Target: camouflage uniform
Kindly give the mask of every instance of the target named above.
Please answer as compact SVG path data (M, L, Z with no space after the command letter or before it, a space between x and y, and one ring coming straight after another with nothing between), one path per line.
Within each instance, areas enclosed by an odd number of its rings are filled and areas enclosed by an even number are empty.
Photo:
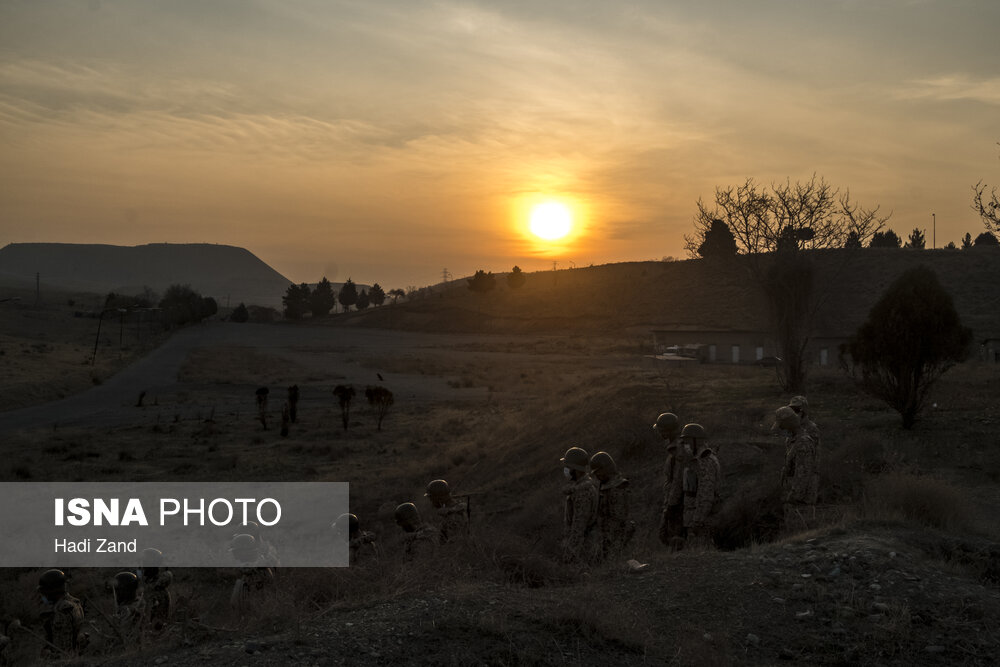
M375 534L368 531L358 531L356 535L349 540L349 551L350 565L362 564L370 560L379 561L379 554Z
M75 655L82 649L86 642L86 636L83 630L84 612L78 599L68 594L64 594L57 600L53 602L45 602L41 615L45 632L46 640L63 651Z
M606 482L599 483L599 498L597 514L597 527L599 531L601 542L601 552L603 559L612 558L620 554L631 539L635 531L635 523L629 520L629 488L627 479L619 474Z
M566 485L563 491L565 497L563 543L563 557L565 561L591 562L596 559L600 546L598 542L598 533L595 529L599 499L598 487L590 476L584 475Z
M683 540L685 536L684 521L684 491L683 482L684 470L693 463L693 458L687 448L679 443L673 442L666 447L668 453L664 471L665 480L663 486L663 505L659 531L659 540L665 545L672 546L675 540Z
M816 442L803 430L788 438L785 463L782 475L783 499L785 503L813 505L817 502L818 490L817 450Z
M469 525L468 518L468 503L452 500L450 504L435 509L440 520L440 540L442 544L462 537L468 534Z
M149 568L149 570L143 570L141 579L143 584L142 595L146 614L151 628L158 630L164 626L168 621L172 605L172 598L169 588L173 579L173 574L165 568Z
M239 572L239 577L235 583L231 596L231 605L237 609L242 609L257 595L275 581L272 569L268 567L240 567Z
M407 560L424 557L433 554L440 541L440 531L436 528L426 524L422 524L417 529L412 532L407 532L404 539L404 555Z
M693 465L685 469L683 482L684 488L684 526L691 542L705 546L711 543L711 518L718 495L718 490L721 480L721 467L718 459L712 450L706 447L697 455Z

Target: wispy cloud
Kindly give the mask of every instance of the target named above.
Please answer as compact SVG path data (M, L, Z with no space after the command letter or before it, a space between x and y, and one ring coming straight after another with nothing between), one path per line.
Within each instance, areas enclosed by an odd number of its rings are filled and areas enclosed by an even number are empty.
M897 97L904 99L924 99L938 101L973 101L993 105L1000 105L1000 77L986 78L978 78L964 74L955 74L941 77L914 80L909 84L900 88L896 92Z

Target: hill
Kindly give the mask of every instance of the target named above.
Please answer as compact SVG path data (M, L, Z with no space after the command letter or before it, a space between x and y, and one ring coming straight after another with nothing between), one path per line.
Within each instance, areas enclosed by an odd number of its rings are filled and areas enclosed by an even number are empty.
M751 280L746 257L737 257L731 262L707 262L703 260L622 263L528 274L523 288L509 289L503 275L497 275L496 290L481 296L470 291L464 279L426 289L395 305L341 316L354 325L440 331L580 333L638 331L667 326L684 326L768 331L768 310L756 284ZM931 267L951 294L964 323L972 328L977 339L1000 335L1000 249L978 248L967 251L914 251L883 249L857 251L815 251L811 253L816 269L815 292L819 306L814 333L838 337L849 335L863 322L873 304L896 277L909 268L923 263Z
M222 305L243 303L280 307L281 297L291 282L246 249L232 246L209 244L151 244L131 247L96 244L22 243L8 245L0 250L0 281L17 286L34 286L37 273L44 287L105 294L111 291L128 294L141 293L146 286L161 294L170 284L187 284L204 295L213 297Z

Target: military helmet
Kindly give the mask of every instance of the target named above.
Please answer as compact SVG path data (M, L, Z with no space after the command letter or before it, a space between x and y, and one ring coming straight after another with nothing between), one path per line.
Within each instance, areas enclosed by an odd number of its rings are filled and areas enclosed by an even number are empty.
M143 550L141 557L141 566L144 568L151 568L163 566L163 555L160 550L153 548L147 548Z
M808 403L806 397L802 396L794 396L789 402L788 407L799 410L804 411L808 410Z
M117 604L125 604L135 600L139 582L137 577L133 572L124 571L116 574L112 584L114 588L115 597Z
M707 432L702 425L695 423L689 423L683 427L681 434L681 438L707 439Z
M245 534L236 534L230 542L229 550L238 561L245 562L252 562L258 558L258 545L253 535Z
M589 463L591 469L596 476L603 481L614 477L617 473L617 468L612 456L606 452L600 451L592 456Z
M792 430L798 428L801 423L800 416L790 407L786 406L778 409L775 414L775 427L788 430Z
M427 497L433 502L445 502L450 496L450 488L446 480L441 479L437 479L430 482L426 488L425 497Z
M394 516L396 523L404 527L407 525L413 526L420 523L419 513L415 504L411 502L399 504L394 512Z
M345 513L340 515L332 525L332 527L342 533L343 533L345 526L348 530L348 534L351 536L355 535L359 529L359 522L358 517L354 514Z
M652 428L657 431L665 438L675 436L680 428L680 422L678 417L672 413L662 413L657 418Z
M578 471L587 472L589 469L590 456L586 450L578 447L570 447L559 461L566 467Z
M42 594L66 593L66 576L63 571L56 569L49 569L41 575L39 580L38 589Z

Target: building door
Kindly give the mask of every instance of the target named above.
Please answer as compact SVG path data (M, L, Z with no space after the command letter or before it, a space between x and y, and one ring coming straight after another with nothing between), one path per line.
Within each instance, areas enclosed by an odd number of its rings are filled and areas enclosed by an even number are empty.
M714 363L717 359L717 350L716 345L712 344L709 347L709 361Z
M740 362L740 345L732 345L732 363L737 364Z

